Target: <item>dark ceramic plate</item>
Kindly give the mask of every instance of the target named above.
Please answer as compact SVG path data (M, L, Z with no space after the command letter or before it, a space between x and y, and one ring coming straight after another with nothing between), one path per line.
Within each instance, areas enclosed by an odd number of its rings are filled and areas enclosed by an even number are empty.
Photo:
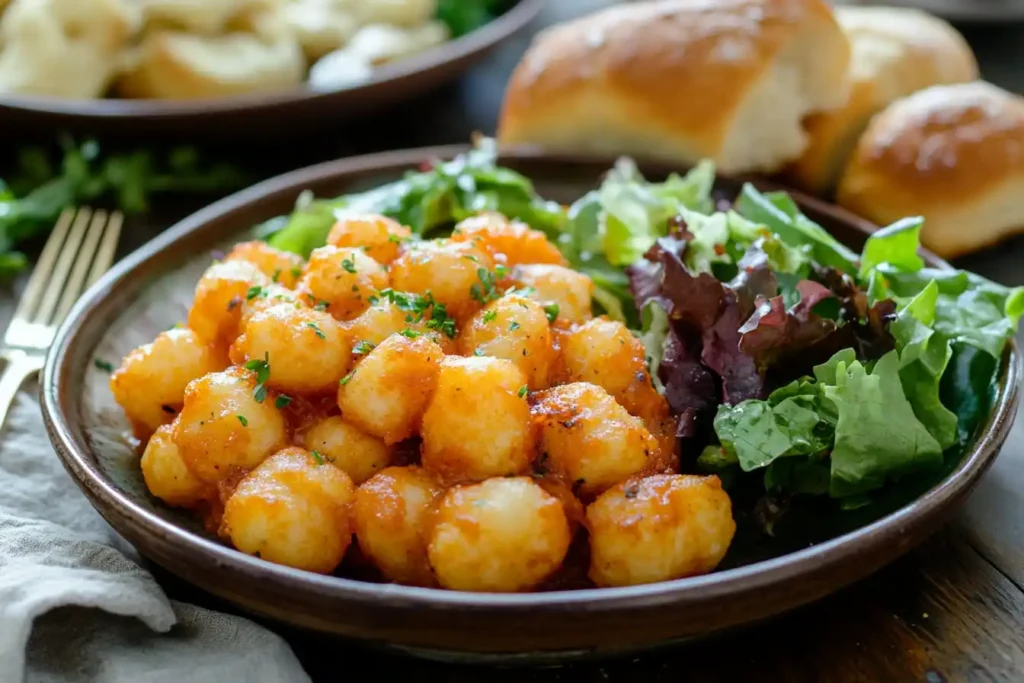
M52 441L69 472L108 522L148 558L179 576L248 610L299 626L381 644L422 655L454 659L539 660L636 650L702 635L762 619L813 601L877 570L934 532L963 500L995 458L1008 433L1015 411L1020 373L1016 345L1007 349L990 413L961 459L940 477L870 515L816 516L816 527L766 544L757 534L739 534L723 568L711 575L637 587L510 595L474 594L371 583L308 573L274 565L232 550L207 534L187 514L167 508L148 495L139 473L137 456L122 435L127 426L107 387L108 376L94 367L93 359L116 359L185 317L195 281L210 262L210 250L244 239L256 223L289 211L300 192L310 188L319 196L331 196L394 178L428 158L448 158L462 149L453 147L379 154L327 163L281 176L226 199L182 221L123 261L84 296L61 328L43 374L44 413ZM501 162L527 174L544 196L569 202L593 186L612 161L557 158L521 152L504 156ZM807 214L857 249L873 227L845 212L794 194ZM717 190L735 194L740 181L722 178ZM645 165L649 177L664 175L667 169Z
M281 91L212 99L179 101L165 100L94 99L90 100L6 95L0 96L0 123L27 127L49 132L55 129L117 135L128 134L178 134L193 139L198 135L234 134L293 129L304 124L328 121L334 124L387 104L407 99L455 79L493 48L528 25L541 10L544 0L518 0L505 13L477 30L422 53L380 68L371 82L341 90L320 93L302 86Z

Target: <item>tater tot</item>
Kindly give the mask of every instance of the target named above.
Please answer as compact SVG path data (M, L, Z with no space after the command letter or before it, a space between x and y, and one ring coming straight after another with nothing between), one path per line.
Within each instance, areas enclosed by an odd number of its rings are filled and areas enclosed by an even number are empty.
M270 284L270 285L249 291L242 305L239 321L239 335L243 332L250 319L256 314L278 305L287 304L297 308L307 308L305 302L292 290L278 284Z
M715 568L727 552L736 528L732 515L730 499L715 476L705 477L686 475L657 475L646 478L624 482L601 495L587 508L586 519L590 534L591 558L590 577L598 586L607 587L652 583L708 573Z
M538 393L533 411L540 421L540 450L542 454L538 466L561 477L583 497L593 496L628 478L658 465L659 444L640 419L632 416L603 389L595 385L575 382Z
M454 332L454 328L449 331L428 327L428 320L432 317L429 308L420 320L420 314L412 311L409 305L401 305L388 298L377 296L369 308L349 323L348 327L353 346L364 349L367 345L371 347L378 345L390 336L408 330L424 335L440 345L446 354L454 354L457 349L457 340L448 332ZM397 300L405 302L419 296L402 293L393 295ZM367 343L360 347L360 342Z
M562 504L528 477L490 479L481 483L456 487L448 491L439 505L428 547L428 557L438 581L443 587L455 590L486 592L518 592L535 587L560 567L568 550L572 535Z
M235 245L225 258L225 262L238 260L246 261L254 265L274 283L278 283L288 288L293 288L301 275L303 264L303 259L296 254L279 250L262 241L251 241Z
M401 335L391 335L367 354L346 377L342 379L338 388L338 404L346 420L390 445L411 437L417 434L429 399L435 388L443 352L437 344L424 336L411 338Z
M153 342L136 349L124 358L120 367L111 377L110 386L113 396L135 428L138 437L145 438L163 424L171 422L183 404L187 383L206 374L224 369L227 364L226 354L200 341L190 329L176 328L160 333Z
M483 480L491 477L525 474L534 456L535 432L531 423L525 375L509 360L485 357L453 357L446 357L441 365L436 388L423 417L422 431L422 465L444 484Z
M355 533L360 549L390 581L406 584L427 586L435 583L427 558L427 545L433 513L444 490L420 467L391 467L379 472L359 487L356 492L352 512Z
M302 449L293 447L275 453L244 477L226 503L221 524L221 533L229 538L237 549L275 563L319 573L329 573L339 565L351 541L351 524L348 509L354 494L354 485L343 471Z
M654 390L646 363L646 353L642 342L621 322L600 318L588 321L561 336L560 341L563 376L556 378L563 382L587 382L602 387L633 414L637 414L643 398Z
M517 286L532 289L527 295L545 306L555 305L558 309L558 318L574 322L581 322L592 318L591 300L594 289L593 281L587 275L559 265L537 264L518 266L512 269L511 279Z
M378 262L359 249L324 246L313 251L298 285L298 291L309 299L310 305L326 305L328 312L338 320L349 320L360 314L370 305L369 300L377 291L388 287L388 274Z
M473 242L486 249L493 257L509 266L524 264L548 264L567 265L566 260L556 246L552 244L542 232L532 229L522 221L511 221L499 213L483 213L460 222L455 228L452 234L452 240Z
M338 416L331 416L317 422L305 433L303 442L307 449L316 451L348 474L355 484L359 485L390 464L393 451L378 438L368 434Z
M548 384L550 371L555 354L552 344L552 335L547 315L539 303L520 295L512 294L496 300L472 317L462 331L459 340L460 354L467 356L490 356L509 360L516 364L524 374L531 388L545 388Z
M241 362L253 360L266 360L271 368L267 386L287 393L310 394L334 391L340 379L346 374L351 357L350 344L337 322L327 313L282 303L255 314L248 322L242 335L236 342L232 355ZM244 361L237 358L238 353L244 356Z
M335 223L327 236L327 244L337 247L362 248L366 254L379 263L387 265L393 262L399 255L401 245L412 237L410 229L390 218L379 215L350 215L342 218Z
M223 372L211 373L190 383L185 390L184 406L176 423L173 438L188 469L204 482L216 484L239 471L255 467L287 441L285 420L274 404L274 396L268 395L257 401L257 373L240 367L232 367Z
M142 456L140 464L145 483L150 493L170 505L180 507L193 507L202 502L211 499L217 491L214 487L200 480L187 468L173 439L173 426L169 424L160 427L151 437Z
M215 344L226 349L240 333L239 327L240 309L250 289L270 284L270 280L252 263L242 260L215 262L204 274L197 285L193 304L188 316L188 327L193 330L198 338L205 343Z
M501 292L495 290L497 284L493 282L495 266L489 254L481 248L469 243L446 240L436 240L411 244L391 266L391 285L397 291L421 293L430 292L437 301L446 306L449 313L457 320L461 320L481 306L484 300L493 298Z

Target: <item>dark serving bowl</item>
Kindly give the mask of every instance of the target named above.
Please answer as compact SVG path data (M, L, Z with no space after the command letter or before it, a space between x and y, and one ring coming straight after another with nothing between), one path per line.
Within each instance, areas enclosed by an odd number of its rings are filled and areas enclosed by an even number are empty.
M326 163L272 179L219 202L182 221L117 265L79 301L58 334L42 375L43 408L49 434L66 468L105 519L144 555L180 577L253 612L302 627L380 644L425 656L464 660L553 660L642 649L760 620L822 597L879 569L934 532L964 499L997 456L1015 416L1020 376L1018 348L1011 344L1003 361L990 413L952 472L916 497L875 518L830 528L811 545L770 547L768 552L733 560L711 575L635 587L508 595L463 593L374 583L308 573L274 565L233 550L206 533L187 513L166 507L147 494L139 472L138 457L123 435L127 426L107 387L108 376L94 367L94 358L116 359L185 317L196 279L210 262L210 251L246 237L257 223L290 210L298 194L309 188L320 196L331 196L391 179L429 158L450 158L463 148L450 147L386 153ZM505 154L500 162L531 176L542 195L568 202L593 186L612 161L559 158L522 152ZM794 193L806 213L852 247L859 248L872 226L834 207ZM737 192L739 180L721 178L717 189ZM642 166L649 178L665 174L666 167ZM929 255L932 265L946 266Z
M189 139L215 137L223 133L252 135L269 131L294 130L301 125L327 121L334 124L391 103L409 99L455 79L499 44L527 26L539 14L545 0L517 0L506 12L477 30L421 53L379 68L371 81L350 88L322 93L302 86L277 91L208 99L186 100L130 99L71 99L0 94L0 124L27 128L52 133L54 129L114 136L184 135Z

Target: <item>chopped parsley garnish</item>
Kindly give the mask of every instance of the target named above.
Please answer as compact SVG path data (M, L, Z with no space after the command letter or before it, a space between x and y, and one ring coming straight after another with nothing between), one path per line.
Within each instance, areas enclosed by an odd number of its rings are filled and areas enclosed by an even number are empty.
M401 238L394 234L389 234L387 238L389 242L396 244L400 244L403 240Z
M339 381L339 385L343 386L347 384L352 378L354 374L355 370L344 377Z
M551 304L544 306L544 311L550 323L553 323L557 318L559 314L560 310L558 303L551 303Z
M265 399L267 394L266 383L270 377L269 353L266 353L264 359L256 359L248 361L244 367L255 372L257 376L257 383L254 389L254 397L257 402L262 403Z
M106 361L99 359L94 359L94 365L97 369L105 372L110 373L114 372L115 368L112 364Z
M344 258L341 263L342 268L346 271L353 274L357 273L356 265L353 259L349 258Z
M484 312L483 317L483 322L488 323L492 321L497 317L497 313L493 310L489 310Z
M509 331L515 331L519 329L520 329L521 325L517 322L516 321L512 321L509 326Z
M240 414L236 416L239 421L243 427L247 427L248 425L248 421L246 417Z
M319 311L325 311L330 307L330 303L326 301L320 301L314 305L314 310Z
M474 356L480 357L484 356L484 353L482 349L478 347L473 352Z
M289 396L281 394L275 401L275 407L278 409L283 409L289 405L292 401L292 398Z
M316 462L317 466L321 466L325 464L325 460L321 454L316 450L312 450L311 455Z
M375 344L366 340L362 340L356 344L353 348L353 353L359 355L364 355L369 353L375 348Z
M400 332L401 335L411 339L417 338L417 337L421 336L421 333L412 329L406 328Z
M317 337L321 339L326 339L326 337L322 330L319 328L315 322L308 322L305 326L315 331Z
M486 304L491 301L500 297L501 294L497 287L497 282L504 277L506 270L503 266L496 266L494 273L484 268L477 269L477 275L479 282L474 284L470 289L470 294L472 298L482 304Z
M463 258L473 262L475 263L479 263L479 259L476 256L468 254L463 256Z
M370 298L371 303L375 303L383 299L388 301L399 309L408 313L405 320L409 324L424 322L427 329L438 331L450 338L455 339L457 333L454 319L449 316L445 305L435 301L432 295L429 291L422 295L398 292L390 288L378 291L377 296Z
M246 300L250 301L258 297L266 295L265 294L264 288L260 286L253 286L248 289L246 296Z
M302 274L302 269L299 267L294 267L290 270L290 274L295 278L299 278Z
M275 269L272 276L272 282L274 283L278 283L280 275L281 275L281 270L279 269Z
M527 385L523 385L518 391L518 397L521 398L525 397L528 392L528 388Z

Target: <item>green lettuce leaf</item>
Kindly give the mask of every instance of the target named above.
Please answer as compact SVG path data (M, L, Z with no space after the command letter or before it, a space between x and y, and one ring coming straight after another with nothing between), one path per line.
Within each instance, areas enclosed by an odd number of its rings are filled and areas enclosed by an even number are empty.
M801 213L796 203L785 192L772 192L764 194L748 183L743 188L734 208L744 218L763 225L779 236L783 242L793 247L810 246L814 260L822 266L833 267L847 273L858 273L858 256L819 225L815 223Z
M949 340L943 335L934 331L930 326L934 324L939 291L934 281L903 307L890 327L900 355L899 375L905 394L918 418L944 450L958 441L957 416L943 405L940 398L940 384L953 353Z
M869 237L862 252L860 270L861 277L864 277L877 266L883 263L887 263L898 269L913 272L921 269L925 264L918 253L920 245L919 235L923 224L923 219L919 217L912 217L903 219L885 228L880 229Z
M672 174L662 183L647 182L641 175L634 162L628 159L620 159L609 173L598 192L602 210L603 251L611 265L626 266L638 261L658 238L668 234L669 221L686 209L709 214L712 208L710 193L715 179L715 169L710 161L701 162L684 176Z
M644 346L646 358L651 378L659 393L664 393L665 388L658 374L661 361L664 356L664 348L669 332L669 318L665 309L657 300L651 300L646 304L641 312L641 330L638 336Z
M831 460L830 496L840 498L866 493L882 488L888 481L912 473L942 466L942 447L917 418L904 392L899 374L900 360L897 351L892 351L878 360L870 372L859 362L836 364L836 384L824 387L825 396L837 406L838 418Z

